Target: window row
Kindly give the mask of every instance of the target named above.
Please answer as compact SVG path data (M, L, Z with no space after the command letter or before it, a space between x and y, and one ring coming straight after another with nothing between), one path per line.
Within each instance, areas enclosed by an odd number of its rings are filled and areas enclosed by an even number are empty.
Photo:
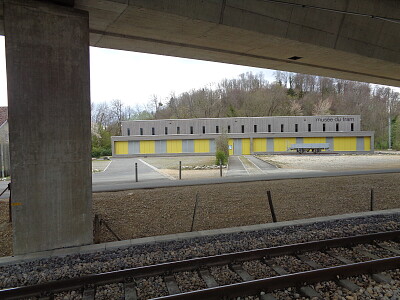
M291 132L289 131L285 131L285 127L283 123L280 126L280 132ZM299 124L294 124L294 132L298 132L299 130ZM310 132L312 131L312 124L309 123L307 126L307 131ZM267 132L272 132L272 128L271 124L267 124ZM256 133L258 132L258 125L254 125L253 128L253 132ZM164 130L164 134L167 135L169 134L169 127L165 127ZM215 132L212 133L220 133L220 129L219 126L215 126ZM151 130L151 135L156 135L156 131L154 127L152 127ZM335 126L336 131L340 131L340 127L339 123L336 123ZM180 134L181 133L180 126L176 127L176 134ZM139 135L144 135L144 130L143 128L139 128ZM241 133L245 133L245 125L241 125ZM202 134L206 134L206 126L202 126ZM326 125L324 122L322 125L322 131L325 132L326 130ZM231 133L231 127L229 124L227 127L227 133ZM193 126L190 126L190 134L194 134L194 130ZM354 123L351 123L351 126L350 130L354 132ZM127 135L130 136L131 132L130 133L130 128L127 128ZM212 132L207 132L207 133L211 133Z

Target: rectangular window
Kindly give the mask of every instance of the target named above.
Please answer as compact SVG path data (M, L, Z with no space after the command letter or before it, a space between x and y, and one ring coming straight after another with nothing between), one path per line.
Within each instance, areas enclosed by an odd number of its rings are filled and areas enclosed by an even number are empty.
M284 124L281 124L281 132L284 132Z
M130 136L130 128L127 128L127 135Z
M241 127L241 132L244 133L244 129L245 127L243 124Z
M165 135L168 135L168 127L165 127Z
M326 125L327 124L323 123L323 130L325 133L326 129Z
M271 124L268 124L268 132L271 132Z
M143 128L140 128L140 135L143 135Z
M155 135L155 128L153 126L152 131L152 135Z
M254 133L257 133L257 125L254 125Z
M190 134L193 134L193 126L190 126Z
M308 132L311 132L311 124L308 124Z
M231 127L232 126L228 125L228 133L231 133Z
M202 131L204 135L206 133L206 129L205 126L202 126Z
M354 123L351 123L351 131L354 131Z
M295 124L295 132L298 132L298 124Z
M336 123L336 131L339 131L339 123Z
M180 134L180 127L177 127L177 134Z
M219 126L216 126L216 133L219 133Z

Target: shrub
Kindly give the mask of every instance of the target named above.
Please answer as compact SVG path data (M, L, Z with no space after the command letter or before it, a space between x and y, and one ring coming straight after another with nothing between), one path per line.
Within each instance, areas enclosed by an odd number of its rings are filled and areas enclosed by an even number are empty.
M112 152L110 148L102 148L101 155L102 156L111 156L112 154Z
M216 151L216 165L219 165L220 161L221 161L222 164L225 165L228 163L228 157L225 152L221 151L217 150L219 151Z
M229 151L229 144L228 142L229 140L225 132L218 137L216 139L216 163L218 166L220 159L222 163L222 164L226 165L228 163Z
M91 153L92 157L99 158L101 155L101 148L93 147Z
M112 154L112 152L110 148L104 147L92 147L92 151L91 153L92 157L98 158L102 156L111 156Z

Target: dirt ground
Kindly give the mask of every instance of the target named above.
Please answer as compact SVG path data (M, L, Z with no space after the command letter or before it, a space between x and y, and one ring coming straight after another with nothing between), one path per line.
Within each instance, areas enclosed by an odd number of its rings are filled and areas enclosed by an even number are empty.
M262 159L277 166L277 167L285 169L296 169L319 170L333 171L346 170L384 169L393 168L400 168L400 155L392 154L381 154L359 155L320 155L308 154L306 155L280 155L258 156Z
M126 191L97 193L93 194L93 211L106 220L111 228L123 239L129 239L150 236L185 232L190 231L196 194L199 193L199 201L194 224L194 230L203 230L248 225L271 222L270 212L267 203L266 190L271 191L278 221L298 219L365 211L369 211L370 195L370 189L374 187L375 195L375 210L400 208L400 174L378 174L370 175L268 181L206 185L166 188L145 189ZM11 227L8 223L8 204L1 201L0 206L0 256L11 255ZM102 235L102 242L115 240L116 239L103 228Z
M199 193L199 201L194 224L194 230L203 230L248 225L271 222L270 212L267 204L266 191L271 190L272 195L278 221L282 221L356 212L368 211L370 203L370 189L374 187L375 197L375 210L400 208L400 187L398 183L400 179L400 174L384 174L380 175L371 175L268 181L240 183L234 183L181 187L148 189L111 193L100 193L94 194L94 212L99 214L109 223L111 228L123 239L127 239L158 235L186 232L190 230L196 193ZM115 239L109 234L103 231L103 241L111 241Z

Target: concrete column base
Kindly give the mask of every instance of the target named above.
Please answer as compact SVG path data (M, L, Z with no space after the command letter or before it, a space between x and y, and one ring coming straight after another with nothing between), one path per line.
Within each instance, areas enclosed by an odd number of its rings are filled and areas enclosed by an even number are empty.
M83 245L92 243L91 163L90 150L91 146L90 117L89 39L88 16L86 12L38 1L8 0L4 3L4 15L8 88L12 192L13 236L14 255L66 247Z

